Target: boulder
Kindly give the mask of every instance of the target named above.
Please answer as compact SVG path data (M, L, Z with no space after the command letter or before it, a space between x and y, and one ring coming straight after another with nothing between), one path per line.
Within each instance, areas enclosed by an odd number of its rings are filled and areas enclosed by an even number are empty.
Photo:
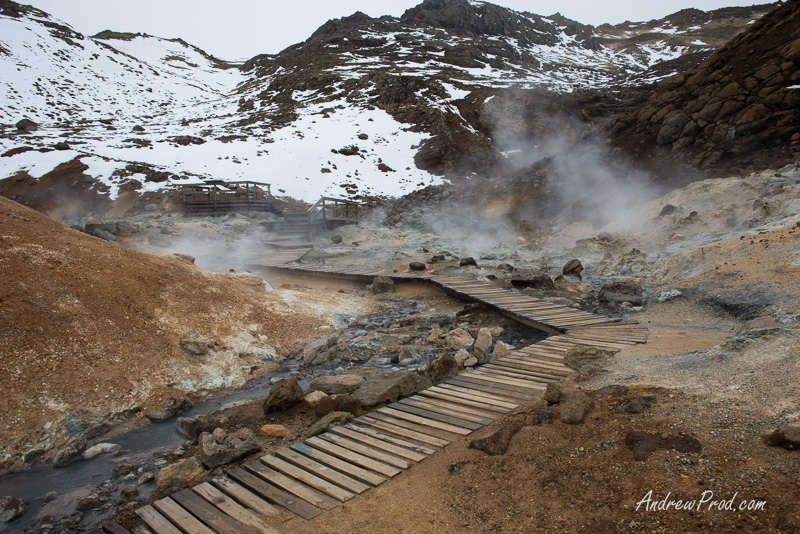
M550 276L538 270L529 268L516 268L513 272L511 282L512 286L519 288L527 288L549 290L556 288Z
M95 495L89 495L89 496L82 498L77 502L76 507L76 511L88 511L96 509L101 507L104 503Z
M277 424L266 424L261 427L261 432L265 434L270 436L283 438L288 437L290 433L288 428L286 426Z
M574 390L566 395L562 405L559 418L563 422L569 424L579 424L583 422L585 418L592 409L594 405L593 401L581 390Z
M474 340L467 331L461 328L457 328L447 333L447 339L454 349L466 349L472 347L474 343Z
M542 397L547 403L551 405L560 403L564 400L568 391L563 388L557 384L551 382L547 383L545 391Z
M562 269L562 274L566 276L573 276L580 277L583 269L584 269L581 263L578 259L572 259L566 263Z
M424 263L418 262L413 262L409 263L409 269L413 271L425 271L427 267Z
M312 391L304 396L304 401L312 408L316 407L316 406L323 398L327 396L327 394L321 391Z
M475 259L471 257L460 258L459 265L461 267L469 266L473 266L478 267L477 263Z
M283 411L303 401L304 396L302 388L299 385L295 377L291 377L280 381L273 385L266 400L263 405L263 410L264 414L269 414Z
M479 331L474 344L474 351L473 353L479 363L485 363L489 361L493 343L493 338L489 328L483 327Z
M779 447L789 450L800 450L800 426L782 425L777 428L774 432L768 435L763 438L765 443L770 446Z
M303 362L308 365L317 365L325 362L330 359L330 348L334 346L337 342L339 337L338 334L331 334L315 340L306 345L303 350L302 355Z
M333 412L326 415L310 426L304 433L304 438L307 439L328 431L330 428L351 422L354 418L353 414L346 412Z
M67 142L63 141L62 141L55 143L54 147L56 150L63 151L70 150L70 146Z
M400 398L409 396L433 385L430 379L413 372L405 371L391 371L372 374L366 378L363 384L353 393L354 397L360 401L364 407L368 407L387 402L395 402Z
M203 356L208 354L209 350L209 341L204 337L191 331L187 336L179 342L180 347L189 354L193 356Z
M327 395L318 402L314 409L316 415L321 418L333 412L346 412L358 417L362 412L362 405L359 400L348 394L336 394L334 395Z
M471 441L468 447L482 451L490 455L502 455L507 452L512 438L523 426L522 420L513 420L506 423L500 428L481 437L476 438Z
M332 237L331 242L334 244L340 244L344 241L343 240L342 236L338 235L336 235Z
M23 119L18 121L15 126L19 132L30 132L37 131L39 127L37 123L29 119Z
M464 362L468 359L473 358L471 354L465 349L460 349L455 353L454 359L459 366L464 367L465 363Z
M371 290L376 294L391 292L395 292L395 283L391 278L383 276L379 276L374 278L371 286Z
M54 456L53 465L56 467L61 467L65 466L81 455L87 444L87 440L83 435L72 437L67 444Z
M459 364L456 359L450 353L440 353L429 360L427 371L428 377L435 383L441 382L441 381L454 376L458 373Z
M87 460L92 459L103 454L113 453L121 450L121 446L117 444L109 443L99 443L85 450L82 454L82 459Z
M365 380L363 376L352 374L346 374L334 376L324 376L318 377L312 380L308 387L308 391L320 391L326 394L331 395L347 393L353 393Z
M614 413L640 413L651 407L655 400L653 396L641 396L637 395L616 408Z
M199 454L202 464L209 469L228 464L240 458L261 450L261 446L252 430L248 428L242 428L228 434L223 429L217 429L212 433L203 432L198 439L199 446Z
M131 484L122 489L121 494L122 497L129 501L137 498L139 494L138 488L136 484Z
M505 343L506 342L498 341L495 344L491 360L493 361L508 355L515 351L514 347Z
M402 348L398 356L398 362L403 365L408 366L413 365L420 362L422 358L420 354L414 348L406 346Z
M205 475L206 471L200 461L197 457L191 457L165 467L161 470L158 477L157 486L158 490L165 493L185 487L201 481Z
M639 306L643 304L642 287L640 283L628 281L622 282L615 282L604 284L601 289L599 296L600 300L610 303L618 304L627 302L634 306Z
M154 422L162 422L172 417L179 412L186 409L192 405L191 401L186 396L180 396L163 405L161 410L152 414L147 414L147 417Z
M24 511L24 503L21 499L10 496L2 496L0 499L0 523L8 523L21 515Z

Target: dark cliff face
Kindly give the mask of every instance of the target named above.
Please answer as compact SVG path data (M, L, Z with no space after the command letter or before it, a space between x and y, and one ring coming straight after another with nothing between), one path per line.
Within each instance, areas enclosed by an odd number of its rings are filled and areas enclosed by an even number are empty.
M800 154L800 22L800 2L793 1L776 8L699 65L685 73L662 81L656 93L641 107L613 118L610 127L612 141L636 157L648 159L655 153L670 160L689 162L703 169L722 172L734 167L742 168L777 167L795 160Z

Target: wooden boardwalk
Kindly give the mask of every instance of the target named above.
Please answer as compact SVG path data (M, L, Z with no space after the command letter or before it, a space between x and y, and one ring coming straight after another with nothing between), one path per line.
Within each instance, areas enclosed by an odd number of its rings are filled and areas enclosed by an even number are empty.
M339 270L286 264L305 255L306 249L288 249L250 265L297 273L370 282L376 276L387 276L399 282L425 281L460 299L479 302L518 321L553 334L545 340L468 371L421 392L356 418L352 423L335 428L323 434L275 451L203 484L180 491L135 511L144 523L130 531L110 522L102 527L111 534L209 534L276 533L270 522L281 508L309 520L394 477L459 438L473 433L525 402L540 396L548 382L558 382L572 372L562 361L567 350L578 343L615 351L647 340L647 329L637 324L627 324L565 306L558 305L470 279L432 276L424 273L383 273Z

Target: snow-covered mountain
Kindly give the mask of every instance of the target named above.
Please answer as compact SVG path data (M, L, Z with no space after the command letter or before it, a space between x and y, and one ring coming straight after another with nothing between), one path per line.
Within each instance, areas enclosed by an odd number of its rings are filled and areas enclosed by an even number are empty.
M35 8L4 0L0 5L0 123L0 178L35 181L59 165L79 157L96 192L115 197L126 182L143 192L199 179L253 180L273 183L273 191L310 201L321 195L400 195L447 178L452 180L502 164L510 151L496 142L494 115L523 91L560 95L587 89L611 94L642 87L694 65L770 9L772 5L704 12L689 9L657 21L593 28L556 15L544 17L471 0L426 0L400 17L371 18L360 13L327 22L307 40L276 55L260 55L241 65L221 61L181 40L107 31L90 38ZM24 131L14 126L23 118L36 122L39 129Z

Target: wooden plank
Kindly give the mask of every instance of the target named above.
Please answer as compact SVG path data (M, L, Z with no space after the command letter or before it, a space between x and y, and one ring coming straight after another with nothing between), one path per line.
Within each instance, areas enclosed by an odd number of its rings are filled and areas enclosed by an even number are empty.
M132 534L155 534L155 533L146 527L142 525L137 525L131 529Z
M218 488L233 498L242 505L246 506L260 516L272 516L282 513L279 509L269 502L238 483L224 476L214 478L211 482Z
M169 497L155 501L153 505L156 509L176 525L184 532L188 534L216 534L187 511Z
M508 384L501 380L471 372L469 376L460 376L450 380L454 383L462 383L482 386L490 392L501 391L506 394L515 393L517 397L525 400L529 400L539 395L545 388L522 387L515 384Z
M189 489L185 489L172 494L171 498L202 521L204 524L209 526L219 534L241 534L246 529L243 525L214 506Z
M360 420L357 420L344 426L366 434L374 438L394 444L420 453L426 455L430 455L435 453L436 449L425 446L417 442L414 442L394 436L371 427Z
M497 377L502 379L504 383L533 384L538 384L546 387L546 380L539 377L524 375L513 370L507 370L499 369L495 367L483 368L475 373L483 376L488 375Z
M480 380L474 377L455 377L448 380L445 385L451 385L468 389L475 390L505 397L509 402L513 402L518 405L524 401L533 399L535 395L520 390L516 388L512 390L508 390L504 388L496 387L497 384Z
M448 415L432 409L418 407L402 401L399 401L388 406L388 408L404 412L431 420L453 425L472 430L476 430L486 425L485 424L464 419L464 418Z
M319 491L305 485L294 479L266 466L258 461L253 461L244 465L244 467L270 483L288 492L293 494L311 504L324 510L329 510L338 506L338 502L332 498Z
M485 368L490 369L504 370L527 376L549 380L555 377L563 378L569 374L568 369L558 370L536 366L534 361L529 365L522 364L511 361L506 362L498 361L486 365Z
M482 424L488 424L499 416L497 413L483 410L459 404L455 402L417 395L416 396L402 400L403 403L449 415Z
M323 452L359 466L376 472L388 477L393 477L400 473L400 469L355 452L347 448L345 448L316 436L307 440L306 443Z
M336 484L352 492L360 494L367 490L370 486L356 479L346 475L323 463L311 459L289 448L283 448L275 451L275 455L304 469L315 474L315 475L328 481Z
M101 526L102 531L108 534L131 534L128 530L122 527L118 523L111 521L107 522L104 522Z
M482 370L477 370L470 374L473 377L498 383L498 384L506 386L512 386L529 390L533 392L542 391L547 387L540 381L529 381L518 378L513 378L509 376L499 376L498 373Z
M470 434L474 430L454 425L435 420L430 419L388 407L378 408L377 413L388 415L394 418L412 422L421 425L440 429L457 434L464 435Z
M181 530L175 526L164 516L151 505L146 505L134 511L155 534L182 534Z
M480 390L461 385L457 385L452 383L442 383L431 389L441 389L450 392L455 392L468 397L466 398L474 398L480 402L484 402L492 401L496 406L505 407L509 410L516 408L519 404L518 399Z
M417 395L451 402L465 406L469 406L483 409L484 410L494 412L496 415L508 412L509 409L499 407L495 405L484 402L476 401L474 397L470 399L467 395L454 394L450 394L439 391L432 391L430 389L419 392Z
M254 532L266 534L278 534L277 530L271 527L261 516L239 504L233 499L209 483L206 482L192 488L193 491L228 515L244 525L253 528Z
M425 454L393 444L370 435L368 431L364 431L359 428L355 428L344 426L332 428L331 432L375 448L415 462L419 462L427 457Z
M291 449L312 459L328 466L371 486L376 486L387 480L387 476L381 475L376 472L361 467L320 450L312 447L305 443L296 443L291 446Z
M282 506L305 519L311 519L319 515L321 512L308 503L268 483L261 478L239 467L228 470L228 475L235 480L265 499Z
M369 416L363 416L356 420L360 423L367 424L376 428L402 436L410 438L433 446L442 447L448 445L450 441L428 433L433 431L433 429L425 428L410 422L394 419L385 415L376 413L370 413Z
M356 495L316 475L273 455L266 455L259 460L273 469L293 478L342 502L349 500Z
M391 454L385 453L380 449L369 446L354 440L329 431L318 436L323 439L341 447L396 467L402 469L407 469L413 464L409 461Z

